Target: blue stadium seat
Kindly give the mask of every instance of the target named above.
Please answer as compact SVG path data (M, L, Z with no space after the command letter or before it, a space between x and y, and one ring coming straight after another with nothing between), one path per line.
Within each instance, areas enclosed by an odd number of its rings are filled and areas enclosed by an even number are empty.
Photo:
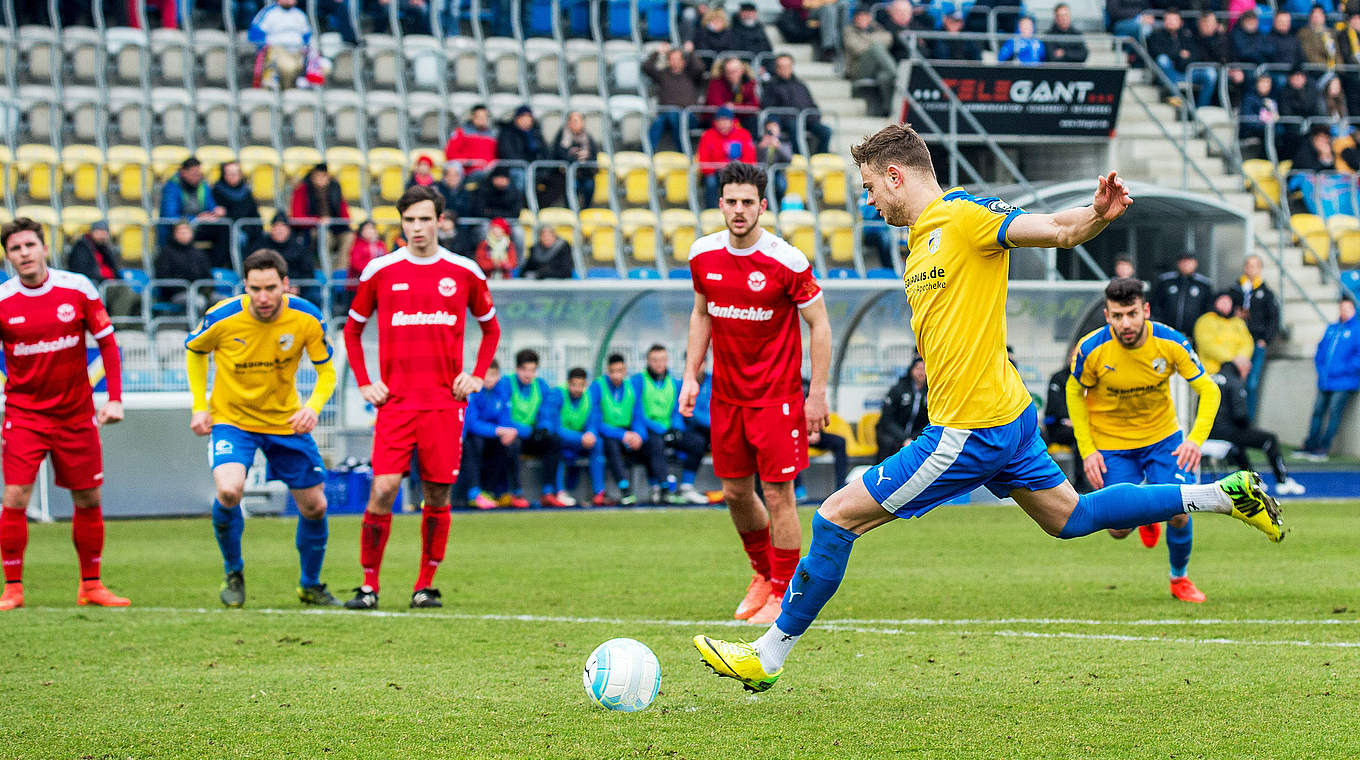
M681 279L688 280L692 279L691 273L688 268L673 268L668 271L667 275L668 279Z
M243 281L240 276L234 269L222 268L212 268L212 277L215 283L214 290L218 294L229 297L235 294L235 287Z
M128 283L130 288L137 294L141 294L143 290L150 278L147 272L141 269L126 268L121 271L121 278Z
M644 268L633 268L628 271L628 279L648 280L655 279L661 279L661 275L657 270Z
M586 277L588 279L618 279L619 276L616 270L611 268L597 267L588 270Z
M1360 270L1348 270L1341 273L1341 281L1344 286L1349 289L1353 297L1360 301Z
M859 275L855 270L847 268L833 268L826 271L826 275L827 279L858 279Z
M885 268L871 268L866 271L866 279L899 279L899 275L894 270Z
M540 0L531 0L527 6L525 34L532 37L551 37L553 33L553 6L550 1Z

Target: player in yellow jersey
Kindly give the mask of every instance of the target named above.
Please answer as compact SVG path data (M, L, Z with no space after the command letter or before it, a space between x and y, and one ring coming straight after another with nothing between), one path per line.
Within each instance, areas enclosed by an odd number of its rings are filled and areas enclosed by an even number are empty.
M764 691L781 676L786 656L841 583L854 541L867 531L899 518L917 517L953 497L983 485L999 496L1009 496L1050 535L1070 539L1107 528L1130 528L1198 510L1230 514L1263 531L1273 542L1282 539L1278 508L1255 474L1243 471L1209 485L1119 485L1079 496L1047 453L1037 429L1038 416L1019 374L1007 360L1005 311L1010 247L1072 247L1091 239L1126 210L1133 200L1114 171L1099 178L1091 205L1050 214L1029 214L996 198L977 197L958 187L944 192L937 184L929 151L920 136L907 125L890 125L851 149L870 201L890 225L911 227L904 279L917 345L927 368L930 425L914 441L827 499L813 517L811 545L786 592L775 624L754 643L717 641L702 635L693 637L703 661L718 674L737 679L748 689Z
M1183 334L1151 319L1142 281L1131 278L1113 279L1105 289L1105 316L1108 324L1080 339L1066 384L1068 408L1085 473L1093 487L1123 483L1196 483L1201 444L1208 438L1220 401L1220 393ZM1202 603L1206 598L1188 578L1187 569L1192 543L1192 527L1189 513L1173 515L1167 522L1167 542L1170 564L1170 590L1173 597L1188 602ZM1196 420L1188 437L1179 430L1169 384L1173 373L1185 378L1200 397ZM1149 548L1156 545L1160 531L1159 523L1138 527L1144 544ZM1115 538L1125 538L1131 529L1110 529Z
M216 489L212 518L226 574L219 597L227 607L241 607L245 601L241 543L244 521L240 505L247 473L258 449L265 453L270 479L281 479L291 490L300 512L295 540L302 566L297 594L304 604L335 606L341 604L319 580L328 536L323 488L324 470L318 447L310 434L337 381L324 319L316 306L288 292L287 264L278 252L261 248L248 256L243 265L246 294L214 305L186 341L188 378L194 404L190 428L199 436L211 435L209 455ZM304 350L319 374L308 402L300 403L294 377ZM216 367L211 399L207 398L208 360L212 354Z

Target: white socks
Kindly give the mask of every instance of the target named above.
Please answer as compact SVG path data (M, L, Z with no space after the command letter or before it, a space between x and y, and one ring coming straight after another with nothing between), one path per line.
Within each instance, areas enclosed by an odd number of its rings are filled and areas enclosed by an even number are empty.
M1232 510L1232 501L1225 492L1214 483L1199 485L1184 485L1180 487L1183 508L1186 513L1199 512L1214 512L1229 514Z
M777 625L772 625L769 630L753 643L762 667L766 673L771 675L782 669L785 660L801 635L794 635L786 634L779 629Z

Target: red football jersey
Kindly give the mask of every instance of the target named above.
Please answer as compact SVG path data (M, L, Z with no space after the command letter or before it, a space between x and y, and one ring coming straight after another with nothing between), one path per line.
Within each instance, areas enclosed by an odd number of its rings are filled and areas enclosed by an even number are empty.
M801 399L802 347L799 309L814 303L823 295L805 255L784 240L765 230L753 247L742 250L729 248L729 231L722 230L694 241L689 259L694 289L706 299L712 327L713 367L713 398L738 406L767 406Z
M485 276L474 261L440 248L435 256L419 259L404 247L370 262L362 273L348 318L365 324L376 311L378 320L380 376L391 392L386 406L408 409L442 409L456 406L451 392L454 380L462 370L465 314L469 312L479 321L489 320L496 314ZM367 379L359 376L361 386Z
M114 328L93 284L84 276L63 270L49 269L46 281L38 288L27 288L16 276L0 284L0 339L3 343L6 363L5 404L8 417L61 421L93 417L94 408L86 358L86 331L98 339L111 334Z

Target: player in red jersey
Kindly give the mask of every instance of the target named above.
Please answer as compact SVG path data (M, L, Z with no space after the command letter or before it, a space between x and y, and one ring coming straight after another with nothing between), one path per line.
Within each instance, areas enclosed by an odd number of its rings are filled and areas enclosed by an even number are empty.
M112 594L99 580L105 532L101 508L102 456L97 426L123 420L120 359L111 321L92 283L84 276L47 267L42 225L24 216L0 228L0 244L17 276L0 285L0 339L3 343L7 371L3 433L3 508L0 512L0 549L6 585L0 600L0 611L24 606L22 571L28 536L26 512L41 463L50 453L57 486L70 490L73 502L72 533L80 569L77 605L128 606L129 600ZM86 361L86 332L97 340L107 380L108 400L96 415Z
M713 340L711 420L714 473L722 480L724 497L755 574L734 616L754 624L771 624L780 613L780 602L799 560L801 532L794 495L794 477L808 465L807 436L820 431L828 419L826 392L831 351L831 335L825 302L806 255L757 224L765 205L766 172L755 165L731 162L721 171L720 206L727 228L694 241L689 259L696 298L690 322L686 367L679 402L682 415L691 416L699 389L699 369ZM802 348L799 315L810 327L811 381L805 401L802 389ZM756 474L762 482L764 504L754 491Z
M362 396L378 409L372 459L374 483L361 528L361 563L365 579L345 606L351 609L375 609L378 603L379 571L390 530L393 503L415 448L418 453L423 491L422 552L420 568L410 607L442 607L439 591L431 586L435 572L444 556L450 524L450 493L459 473L466 396L479 390L499 342L500 330L484 273L472 260L437 246L437 222L443 210L443 197L431 188L417 185L407 189L397 203L406 246L370 262L362 273L344 330L346 350ZM362 343L363 328L376 312L381 378L371 378L366 366ZM481 325L481 339L473 372L463 371L464 316L469 312Z

